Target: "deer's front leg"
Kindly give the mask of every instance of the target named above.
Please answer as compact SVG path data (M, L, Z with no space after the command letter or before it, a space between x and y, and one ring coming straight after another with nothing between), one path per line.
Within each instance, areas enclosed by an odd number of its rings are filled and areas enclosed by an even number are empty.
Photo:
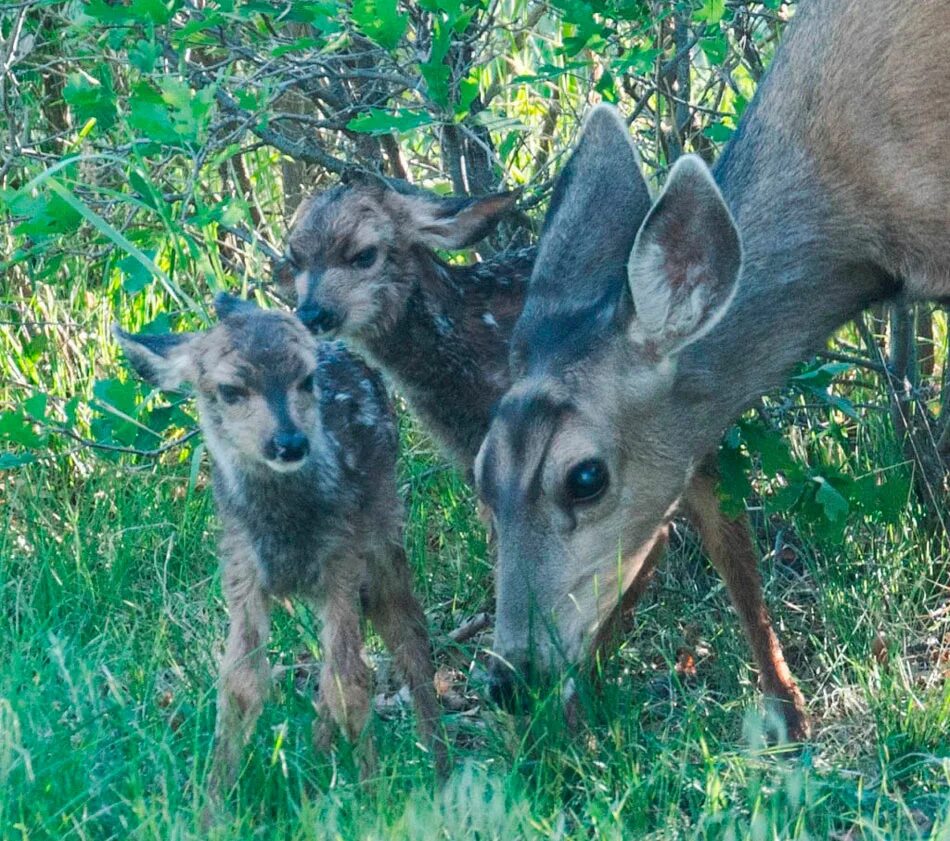
M690 516L699 530L707 554L724 581L733 604L742 623L760 673L760 686L785 725L785 733L778 735L790 741L802 741L808 737L809 725L803 696L787 666L780 642L775 632L765 603L758 563L747 518L728 519L722 512L716 491L717 479L711 468L696 474L686 494L686 502Z
M266 649L270 628L270 609L269 598L260 587L252 548L240 536L230 535L221 542L223 553L222 582L229 613L230 624L225 653L220 670L215 748L212 770L211 792L214 799L231 787L235 780L242 750L253 731L269 687L270 670L266 655Z
M331 720L357 748L362 778L366 779L374 773L376 766L375 747L370 733L364 733L370 713L372 674L362 655L363 640L360 625L359 592L359 572L363 562L346 558L325 571L324 595L320 605L323 625L321 638L324 660L320 678L320 716L314 725L314 744L320 750L329 749L333 726L324 718L327 712Z
M434 665L425 614L411 590L411 574L403 546L394 546L382 565L371 569L371 586L366 605L367 615L394 658L396 664L409 686L417 716L418 728L424 742L432 751L438 778L444 778L449 771L445 744L439 731L440 707L434 688Z

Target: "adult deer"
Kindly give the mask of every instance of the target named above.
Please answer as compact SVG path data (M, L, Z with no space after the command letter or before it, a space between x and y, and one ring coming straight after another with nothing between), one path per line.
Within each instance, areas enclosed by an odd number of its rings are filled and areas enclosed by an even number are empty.
M494 517L498 543L494 693L509 698L518 673L530 681L582 659L619 596L641 580L650 550L732 420L767 390L783 383L793 365L821 346L832 331L873 302L903 293L919 299L950 296L950 69L950 4L909 0L826 0L802 3L770 70L712 175L698 158L685 156L673 167L662 193L651 207L624 124L609 107L594 109L554 193L525 307L512 339L513 386L501 402L476 464L476 479ZM753 622L762 598L754 570L726 554L719 564L740 615ZM643 197L635 213L603 212L634 194Z
M371 182L338 187L309 199L299 210L288 239L289 272L284 283L295 285L299 316L311 329L352 340L397 383L425 425L459 466L469 473L492 416L490 411L511 384L508 362L512 330L525 302L527 276L536 257L533 248L501 255L485 263L463 266L447 264L432 249L468 247L489 232L497 220L515 202L512 193L477 199L444 198L406 185ZM713 563L724 575L750 640L766 693L777 700L792 738L805 736L804 700L789 673L763 601L756 566L757 558L745 520L726 519L719 510L711 471L698 469L689 488L689 511ZM589 235L601 207L610 207L616 220L646 214L650 198L639 174L635 154L608 114L604 151L614 162L604 173L604 192L590 197L596 208L583 218L584 233L565 245L582 267L592 265L602 248L601 237ZM638 587L628 591L627 602L633 602L664 546L658 545L641 570ZM633 232L623 252L612 258L614 275L621 278ZM562 333L561 325L550 321L552 342ZM552 237L559 233L553 228L546 237L549 267ZM561 181L560 194L577 163L576 159Z

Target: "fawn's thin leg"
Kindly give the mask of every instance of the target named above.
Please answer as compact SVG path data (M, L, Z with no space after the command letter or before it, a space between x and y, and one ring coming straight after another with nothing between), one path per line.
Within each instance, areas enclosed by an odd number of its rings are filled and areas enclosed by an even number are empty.
M229 613L230 625L225 654L220 669L215 749L212 773L211 790L214 797L231 787L235 780L242 749L252 732L263 705L270 679L270 671L265 650L270 628L270 600L260 587L251 548L235 535L230 535L222 541L223 557L222 582Z
M803 696L789 670L765 603L758 563L747 518L743 515L735 519L728 519L721 510L716 490L717 480L712 469L697 472L686 494L686 501L691 518L698 527L707 554L724 581L742 623L760 673L760 685L767 697L773 700L774 706L784 722L786 731L783 736L792 742L807 739L809 728Z
M448 768L445 744L439 732L440 707L434 689L434 667L426 619L423 610L411 590L411 574L403 546L394 546L388 558L383 561L384 568L371 567L371 591L367 594L366 613L393 656L397 666L408 683L416 712L419 731L424 743L432 749L437 773L440 778L446 776Z
M364 567L360 561L342 561L326 571L325 593L320 605L323 625L321 638L324 660L320 678L320 702L317 720L314 725L314 742L317 749L326 750L330 745L332 726L325 719L326 713L351 743L357 746L362 778L366 779L374 773L376 765L375 747L370 733L364 733L370 712L372 674L362 655L363 640L360 625L358 572Z

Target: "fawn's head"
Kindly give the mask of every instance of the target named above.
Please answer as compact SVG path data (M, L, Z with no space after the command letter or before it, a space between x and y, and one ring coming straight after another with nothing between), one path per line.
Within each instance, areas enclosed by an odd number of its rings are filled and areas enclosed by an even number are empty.
M420 274L419 260L432 259L432 249L458 249L468 247L487 235L503 214L512 208L517 195L503 192L480 199L445 198L400 182L378 181L338 186L306 200L296 212L288 239L286 264L277 275L286 292L292 286L296 294L299 318L313 331L364 339L388 331L399 319Z
M540 676L575 662L586 654L602 623L641 570L646 556L665 527L699 457L678 371L682 351L714 325L732 297L740 262L739 239L730 215L708 170L697 158L685 157L674 167L659 199L653 204L625 123L613 109L602 105L589 114L576 149L557 182L542 236L526 304L512 340L511 361L515 384L500 402L474 471L483 500L491 507L498 541L494 695L507 699L515 674Z
M238 462L245 466L263 466L279 472L291 472L303 466L311 449L311 437L319 422L319 397L315 383L316 343L297 318L289 313L263 310L251 303L222 293L214 300L220 322L209 330L191 333L130 334L116 328L114 332L131 364L143 379L164 389L176 389L186 381L194 387L202 429L209 448L220 464Z

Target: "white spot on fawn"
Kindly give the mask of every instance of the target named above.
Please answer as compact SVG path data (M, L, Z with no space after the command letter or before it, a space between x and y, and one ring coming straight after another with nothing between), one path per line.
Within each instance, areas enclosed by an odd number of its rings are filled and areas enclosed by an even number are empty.
M454 325L451 318L441 313L435 316L435 324L437 332L440 336L446 336L451 333Z

